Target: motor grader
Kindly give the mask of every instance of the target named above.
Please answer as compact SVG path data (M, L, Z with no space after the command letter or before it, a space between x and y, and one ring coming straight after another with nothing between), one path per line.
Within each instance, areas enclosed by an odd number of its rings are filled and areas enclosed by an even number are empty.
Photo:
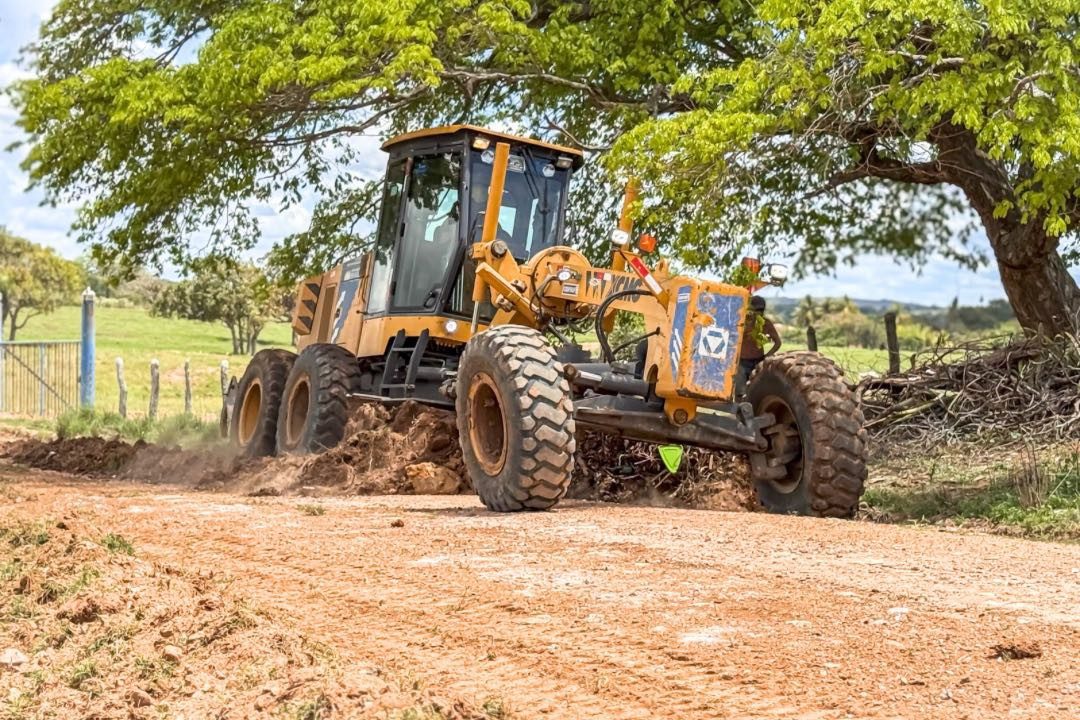
M641 441L746 453L761 503L774 512L848 517L855 512L866 475L863 419L838 367L816 352L793 352L765 358L748 383L741 382L739 354L751 291L783 279L782 267L766 266L750 288L675 274L664 259L645 264L655 241L644 235L636 246L631 237L632 184L613 235L610 267L595 267L566 241L567 190L583 156L575 149L467 125L454 125L399 135L382 145L389 156L379 220L373 246L328 271L300 282L292 324L299 352L260 350L227 395L223 419L233 442L250 456L323 451L342 441L353 399L389 404L411 400L455 410L464 461L471 484L491 511L543 510L558 504L570 485L578 431L597 431ZM645 330L637 340L612 349L609 335L618 312L640 314ZM594 331L600 347L596 358L572 340L585 327ZM632 348L633 361L617 359Z

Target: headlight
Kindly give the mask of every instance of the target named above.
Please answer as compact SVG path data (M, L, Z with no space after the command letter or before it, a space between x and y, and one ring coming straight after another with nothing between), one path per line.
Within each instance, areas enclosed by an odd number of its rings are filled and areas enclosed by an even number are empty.
M766 266L764 274L770 284L781 285L785 283L789 276L789 270L787 266L780 264L771 264Z
M621 247L627 245L630 239L629 233L621 229L614 229L611 235L611 239L613 244Z
M458 321L450 319L444 322L444 328L448 334L454 334L458 329Z

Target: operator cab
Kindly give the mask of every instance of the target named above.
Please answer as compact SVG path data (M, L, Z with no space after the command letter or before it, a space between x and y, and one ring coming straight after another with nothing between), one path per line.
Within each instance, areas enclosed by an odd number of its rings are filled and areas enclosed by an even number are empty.
M468 254L469 246L482 239L497 143L509 143L510 151L498 219L497 238L505 241L515 259L523 263L541 250L563 243L568 186L572 171L582 164L582 154L578 150L465 125L458 125L417 131L398 136L382 145L389 155L377 240L371 271L365 315L445 315L469 318L473 311L472 288L475 277L475 264ZM481 307L481 318L491 314Z

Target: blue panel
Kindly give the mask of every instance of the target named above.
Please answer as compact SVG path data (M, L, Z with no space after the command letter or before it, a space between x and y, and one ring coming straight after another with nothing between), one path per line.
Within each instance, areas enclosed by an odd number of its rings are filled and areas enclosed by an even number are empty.
M725 392L728 377L737 361L740 341L740 328L745 300L742 296L717 293L701 293L698 298L696 313L712 316L714 323L708 326L696 325L690 350L693 354L693 366L690 384L694 393L718 396Z
M677 380L679 364L683 351L683 344L692 290L691 286L687 285L679 288L676 295L671 334L669 342L669 351L672 369L672 378Z
M360 275L361 261L360 257L345 261L342 270L342 281L338 290L334 324L329 342L336 342L343 327L350 308L351 308L361 280Z

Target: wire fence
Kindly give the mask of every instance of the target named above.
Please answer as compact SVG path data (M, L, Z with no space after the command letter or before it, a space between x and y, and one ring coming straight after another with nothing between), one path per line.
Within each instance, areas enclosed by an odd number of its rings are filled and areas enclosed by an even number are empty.
M79 393L80 341L75 341L0 342L0 413L44 417L56 417L79 406Z

